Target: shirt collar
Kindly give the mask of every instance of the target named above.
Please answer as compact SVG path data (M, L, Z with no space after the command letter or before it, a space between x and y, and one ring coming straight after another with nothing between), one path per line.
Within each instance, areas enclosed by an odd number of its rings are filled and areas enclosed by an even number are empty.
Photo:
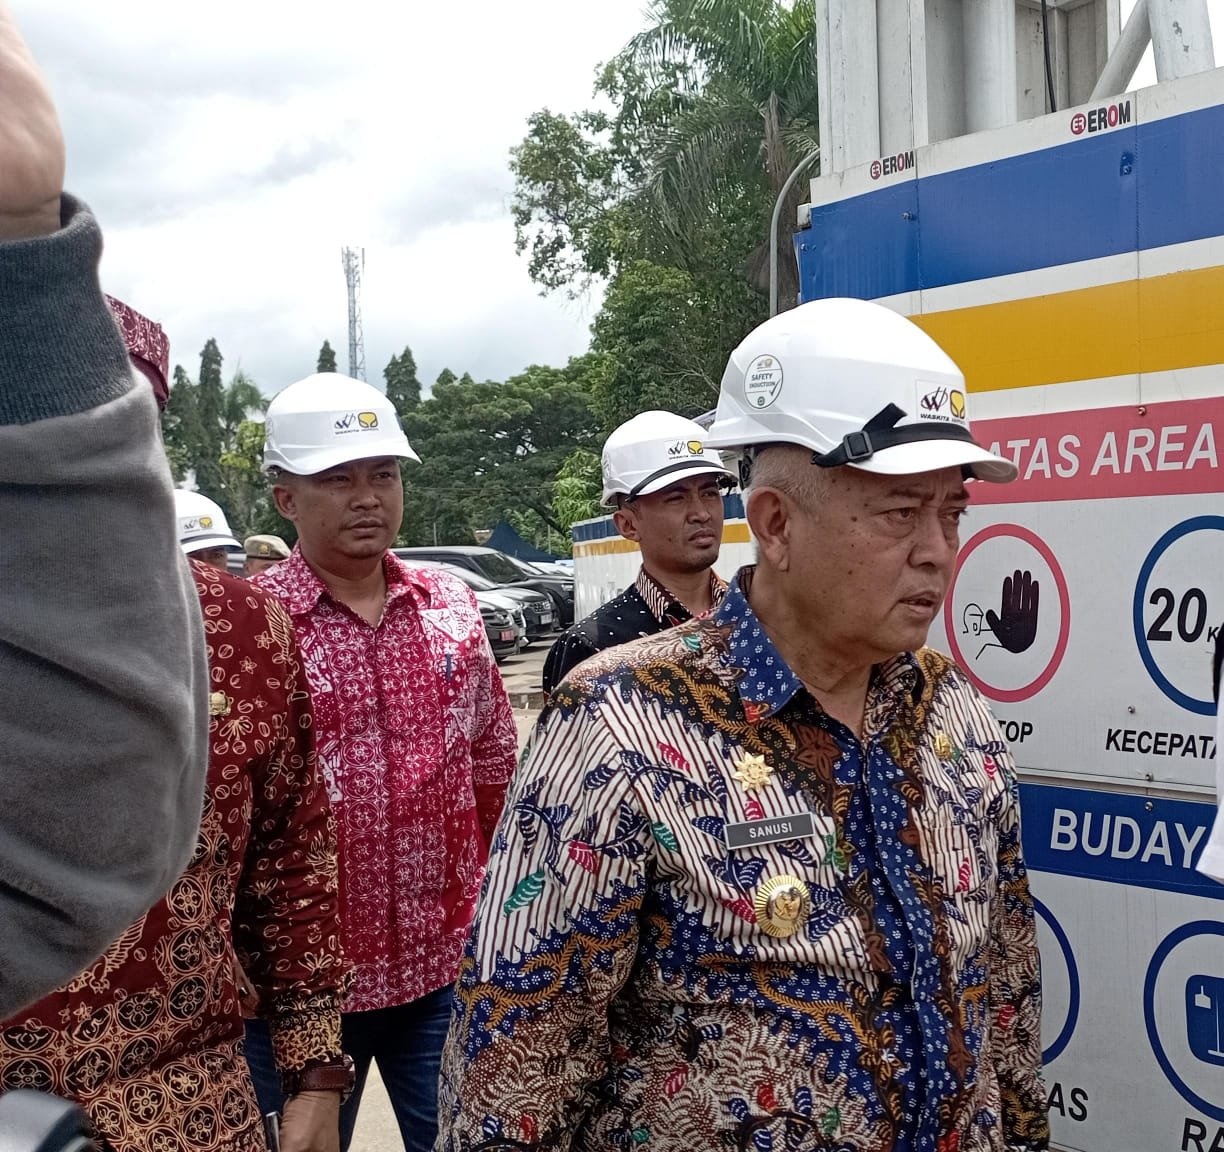
M692 619L692 614L665 586L646 570L644 566L639 571L634 586L654 618L662 626L674 626ZM711 569L710 574L712 606L715 611L722 602L729 586Z
M290 557L266 572L258 581L261 586L278 596L285 605L291 616L306 615L315 609L322 597L331 596L326 585L305 560L299 546L295 545ZM429 568L410 566L389 551L384 555L383 564L388 589L387 604L404 594L411 595L418 608L429 608L444 599L438 584Z
M737 688L750 722L773 715L786 705L804 686L775 647L747 599L756 565L742 567L728 586L725 597L714 614L714 623L726 631L730 663L740 671ZM915 700L922 690L922 676L914 654L906 652L876 667L869 693L868 709L872 710L894 697L906 695Z

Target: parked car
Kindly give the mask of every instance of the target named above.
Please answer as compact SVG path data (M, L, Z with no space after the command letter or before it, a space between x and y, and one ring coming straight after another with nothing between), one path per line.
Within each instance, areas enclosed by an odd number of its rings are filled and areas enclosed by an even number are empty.
M475 572L500 585L532 588L545 593L553 600L559 625L566 628L574 620L574 583L572 577L535 570L507 554L484 547L455 545L396 549L396 554L409 562L430 559L455 565Z
M526 625L521 610L515 601L499 593L474 592L494 657L499 661L515 654L526 645Z
M475 592L497 593L513 600L521 607L525 619L528 643L546 636L554 630L557 613L552 599L548 594L532 588L500 584L485 577L472 569L451 563L424 559L411 553L410 549L394 549L395 553L410 563L438 567L453 574Z

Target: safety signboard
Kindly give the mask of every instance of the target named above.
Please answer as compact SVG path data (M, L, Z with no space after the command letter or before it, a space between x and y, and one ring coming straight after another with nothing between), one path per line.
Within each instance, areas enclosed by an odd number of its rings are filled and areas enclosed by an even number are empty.
M981 421L974 432L1019 462L1022 478L1013 485L974 484L968 527L949 594L929 642L952 655L993 706L1020 766L1056 776L1212 788L1215 747L1210 671L1212 646L1224 619L1224 472L1220 466L1216 423L1224 424L1224 403L1217 399L1149 405L1140 419L1131 408L1061 414L1062 437L1044 433L1041 417ZM1174 473L1183 491L1170 490Z
M1043 1060L1050 1093L1052 1133L1057 1147L1073 1149L1116 1149L1120 1152L1210 1152L1224 1148L1224 1054L1217 1029L1224 1027L1224 889L1192 868L1214 815L1213 805L1094 790L1025 784L1021 786L1025 850L1037 915L1043 986ZM1134 1092L1140 1092L1145 1106L1133 1108Z
M803 299L852 295L876 300L915 320L962 368L975 439L1016 463L1020 479L1009 485L975 483L954 579L929 643L951 654L992 706L1021 767L1022 817L1042 951L1043 1043L1055 1148L1093 1152L1224 1152L1224 887L1194 872L1214 809L1214 730L1209 660L1224 610L1224 199L1204 192L1224 184L1224 68L1022 124L932 144L812 181L810 227L796 236Z

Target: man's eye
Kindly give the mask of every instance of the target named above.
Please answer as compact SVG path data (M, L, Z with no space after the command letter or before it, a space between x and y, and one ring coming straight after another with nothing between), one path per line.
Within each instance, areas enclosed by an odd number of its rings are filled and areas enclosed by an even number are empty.
M913 507L902 507L891 510L890 515L901 521L907 522L913 519L916 514L917 509Z

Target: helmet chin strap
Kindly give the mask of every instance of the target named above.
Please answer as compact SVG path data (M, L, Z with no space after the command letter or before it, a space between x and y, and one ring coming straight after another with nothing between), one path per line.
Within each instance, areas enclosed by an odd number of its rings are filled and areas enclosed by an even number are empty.
M956 424L932 421L925 421L898 427L898 422L908 414L895 404L890 403L868 421L860 431L847 433L837 447L824 454L813 452L811 462L821 468L832 468L867 460L878 452L900 445L934 439L974 442L968 429Z

